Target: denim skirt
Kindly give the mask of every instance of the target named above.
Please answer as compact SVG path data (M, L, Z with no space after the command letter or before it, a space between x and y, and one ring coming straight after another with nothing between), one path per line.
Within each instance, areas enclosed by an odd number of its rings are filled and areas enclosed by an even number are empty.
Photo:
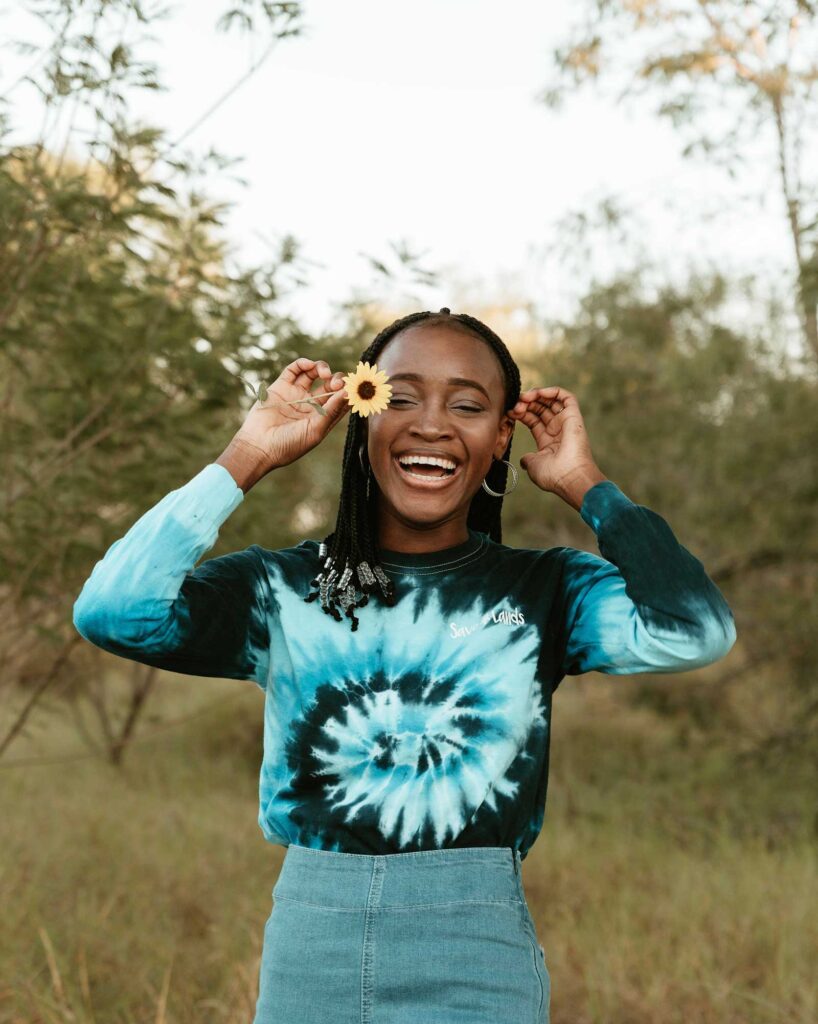
M550 982L544 954L523 891L520 853L512 847L470 847L379 855L355 854L320 850L290 844L272 894L273 909L265 925L254 1024L549 1024Z

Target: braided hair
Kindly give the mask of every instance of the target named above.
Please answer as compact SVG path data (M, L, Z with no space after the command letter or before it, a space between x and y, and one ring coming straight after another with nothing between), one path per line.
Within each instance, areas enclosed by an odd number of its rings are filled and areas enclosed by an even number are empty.
M354 632L359 624L353 610L366 605L372 593L388 606L395 605L394 585L379 563L375 509L370 493L371 467L368 462L364 471L360 452L364 443L364 426L361 415L350 414L342 462L342 486L335 528L319 544L320 571L310 582L311 592L303 599L308 603L320 597L322 609L338 621L342 618L338 606L344 609ZM489 344L501 364L505 385L504 411L514 406L519 398L521 387L519 368L501 338L481 321L465 313L451 314L449 308L444 307L437 313L426 311L413 313L396 320L379 333L360 357L362 362L374 363L386 344L404 329L422 323L458 326ZM501 524L502 497L491 496L481 487L472 499L467 518L467 527L486 534L497 543L502 541ZM486 478L487 485L500 493L506 489L508 466L504 461L494 460ZM511 449L511 436L503 457L508 460Z

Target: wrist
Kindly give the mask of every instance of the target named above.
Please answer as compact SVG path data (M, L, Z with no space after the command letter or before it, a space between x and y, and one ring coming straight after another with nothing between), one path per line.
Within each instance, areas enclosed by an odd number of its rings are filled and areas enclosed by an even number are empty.
M269 461L262 449L238 437L234 437L215 462L225 467L231 474L239 487L246 493L273 468L269 465Z
M576 511L580 511L586 492L598 483L608 479L597 466L593 465L579 468L563 478L555 489L555 493L565 501Z

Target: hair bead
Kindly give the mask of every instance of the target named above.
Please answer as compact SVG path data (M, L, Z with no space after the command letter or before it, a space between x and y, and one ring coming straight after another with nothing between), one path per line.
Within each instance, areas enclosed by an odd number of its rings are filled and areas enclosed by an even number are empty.
M347 562L336 587L340 592L346 587L348 582L352 575L353 571L348 562Z
M381 586L382 591L385 597L389 597L390 585L390 581L381 566L376 564L373 568L373 572Z

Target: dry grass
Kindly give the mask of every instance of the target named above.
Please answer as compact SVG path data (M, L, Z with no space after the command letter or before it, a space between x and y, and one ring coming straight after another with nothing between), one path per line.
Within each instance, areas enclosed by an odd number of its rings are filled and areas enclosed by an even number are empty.
M818 892L813 781L791 764L776 771L749 766L736 776L725 753L696 743L680 746L671 727L647 712L626 711L616 698L623 681L596 677L565 680L555 698L548 805L543 833L524 863L524 882L552 976L552 1024L813 1024L817 1020ZM14 768L0 765L2 869L0 875L0 1023L12 1024L249 1024L254 1012L262 934L284 849L266 844L257 826L257 767L261 752L261 696L251 684L171 677L161 680L156 704L169 718L231 692L237 699L187 724L142 740L128 753L122 772L92 759ZM49 726L10 751L8 760L77 748L65 716L54 716Z

